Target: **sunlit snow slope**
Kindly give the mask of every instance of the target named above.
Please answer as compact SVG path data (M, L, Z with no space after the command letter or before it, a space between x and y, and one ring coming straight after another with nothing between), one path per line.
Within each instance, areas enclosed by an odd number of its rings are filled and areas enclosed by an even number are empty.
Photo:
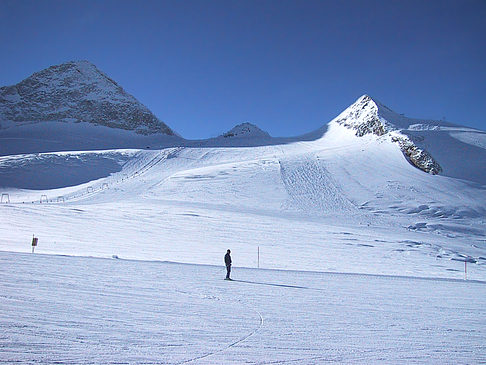
M225 250L232 248L235 266L275 268L462 278L464 274L464 261L468 261L468 276L486 281L486 165L486 136L484 132L444 123L409 119L395 113L367 96L363 96L326 126L315 132L298 138L275 139L249 125L244 125L247 135L225 135L209 141L188 142L157 150L126 149L122 150L46 153L0 157L0 184L2 192L0 235L0 250L27 251L33 234L39 237L37 252L176 261L197 263L220 264Z

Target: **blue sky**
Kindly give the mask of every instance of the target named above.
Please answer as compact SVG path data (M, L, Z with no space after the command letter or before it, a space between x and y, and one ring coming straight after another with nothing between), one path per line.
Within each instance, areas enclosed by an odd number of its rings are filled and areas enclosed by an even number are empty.
M315 130L332 119L362 94L368 94L398 112L413 117L441 119L486 130L485 106L486 94L486 1L460 0L309 1L264 0L182 1L49 1L0 0L0 85L11 85L48 66L72 60L90 60L154 112L157 116L185 138L205 138L219 135L241 122L250 121L274 136L294 136Z

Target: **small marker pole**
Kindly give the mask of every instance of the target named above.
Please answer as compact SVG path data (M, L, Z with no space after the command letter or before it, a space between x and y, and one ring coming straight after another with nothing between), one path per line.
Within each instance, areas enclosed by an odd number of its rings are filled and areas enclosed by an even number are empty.
M257 267L259 270L260 264L259 266L260 256L260 252L259 247L258 245L257 258Z
M32 244L32 253L34 253L34 250L37 245L38 241L38 238L35 238L35 235L33 235Z
M467 280L467 262L465 259L465 280Z

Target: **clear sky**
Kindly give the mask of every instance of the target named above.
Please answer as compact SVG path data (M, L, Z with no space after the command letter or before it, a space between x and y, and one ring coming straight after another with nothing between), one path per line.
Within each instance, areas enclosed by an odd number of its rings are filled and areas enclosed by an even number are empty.
M413 117L441 119L486 130L486 0L399 0L358 0L312 1L262 0L106 1L0 0L0 85L11 85L46 67L72 60L89 60L116 81L183 137L193 139L217 136L241 122L250 121L274 136L293 136L313 131L332 119L362 94L368 94L397 112Z

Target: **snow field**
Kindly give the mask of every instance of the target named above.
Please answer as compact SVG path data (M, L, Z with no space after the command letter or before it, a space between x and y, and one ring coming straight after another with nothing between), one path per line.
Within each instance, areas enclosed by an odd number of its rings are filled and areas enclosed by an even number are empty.
M351 363L447 363L470 364L486 362L486 318L483 313L486 302L486 286L482 282L419 279L415 278L247 269L235 268L233 274L234 282L224 281L224 266L213 266L0 252L0 363L79 364L100 363L139 364L268 364L283 363L315 364L328 362Z
M88 163L90 156L96 156L95 161L106 159L125 161L120 172L103 171L107 177L76 186L52 190L9 190L11 204L1 204L0 211L2 217L0 249L29 252L32 233L40 238L38 252L74 255L164 260L204 264L219 264L219 254L229 248L239 251L239 266L257 267L256 254L259 246L262 253L262 267L284 269L460 278L464 276L463 260L470 260L469 277L486 281L484 241L484 198L480 191L459 180L426 174L409 165L394 145L369 137L358 139L347 130L331 125L325 140L252 148L170 148L156 151L128 150L68 154ZM42 194L50 197L62 196L63 200L45 204L23 204L19 202L37 201ZM39 165L44 157L49 166L53 154L41 154L36 160Z

